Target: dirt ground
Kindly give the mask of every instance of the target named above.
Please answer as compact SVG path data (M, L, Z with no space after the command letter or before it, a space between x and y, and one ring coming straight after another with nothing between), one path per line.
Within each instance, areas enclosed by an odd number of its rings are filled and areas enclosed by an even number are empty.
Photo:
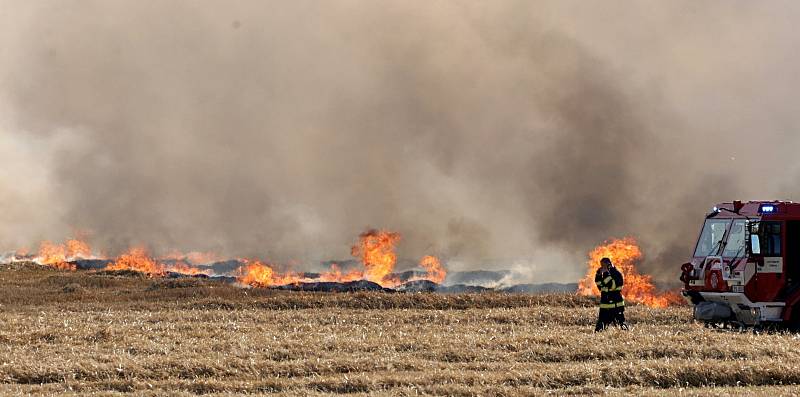
M456 396L573 394L646 395L800 395L800 353L800 336L786 333L760 335L711 331L691 321L689 307L658 309L634 306L626 311L633 327L628 333L614 329L602 334L592 333L596 312L594 300L568 295L467 294L463 295L365 293L337 294L277 292L242 288L197 280L156 280L134 275L55 271L32 265L0 265L0 394L66 395L208 395L269 394L297 396L337 394L370 395L452 395Z

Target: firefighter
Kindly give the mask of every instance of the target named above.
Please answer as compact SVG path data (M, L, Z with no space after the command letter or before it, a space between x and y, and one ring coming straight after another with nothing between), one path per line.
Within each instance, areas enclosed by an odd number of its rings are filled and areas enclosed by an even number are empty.
M611 284L608 288L610 297L609 301L613 302L614 306L611 310L611 320L623 330L628 330L628 326L625 320L624 312L625 308L625 302L622 293L624 282L623 276L613 264L609 258L604 258L608 274L612 277Z
M600 301L598 319L596 324L595 333L604 330L611 322L612 317L611 310L614 306L613 304L609 305L609 297L607 284L609 286L612 280L606 268L605 261L601 260L601 265L597 270L595 276L595 282L600 292Z
M615 268L609 258L601 258L600 267L597 271L595 277L595 282L601 293L599 314L595 332L601 331L608 327L610 324L614 323L624 330L628 329L624 316L624 299L621 292L624 282L622 274Z

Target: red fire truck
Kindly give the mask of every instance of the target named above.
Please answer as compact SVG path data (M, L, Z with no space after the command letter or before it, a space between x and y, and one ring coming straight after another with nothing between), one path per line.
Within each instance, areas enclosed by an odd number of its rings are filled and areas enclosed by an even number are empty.
M682 265L680 278L684 283L683 295L694 305L694 317L710 326L720 326L741 328L748 327L781 326L800 327L800 204L787 201L735 201L716 205L707 216L696 245L691 261Z

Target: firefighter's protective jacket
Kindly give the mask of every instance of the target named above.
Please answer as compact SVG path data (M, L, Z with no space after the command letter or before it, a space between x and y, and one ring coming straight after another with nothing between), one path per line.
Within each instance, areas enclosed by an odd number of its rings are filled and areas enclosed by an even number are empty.
M624 281L622 275L615 267L611 266L608 272L603 272L601 267L596 273L595 282L601 292L600 303L600 309L610 309L620 307L624 307L625 303L621 293Z

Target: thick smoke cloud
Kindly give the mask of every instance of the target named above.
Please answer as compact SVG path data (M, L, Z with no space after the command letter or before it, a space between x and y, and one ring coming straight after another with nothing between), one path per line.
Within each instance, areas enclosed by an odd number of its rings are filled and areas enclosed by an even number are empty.
M640 239L648 256L647 269L668 281L690 249L705 210L716 202L742 198L792 198L799 169L790 150L797 142L795 37L792 20L799 8L793 3L752 4L673 2L667 4L558 2L229 2L45 2L3 1L0 17L0 143L7 163L0 175L3 208L0 249L31 245L43 238L59 240L76 230L90 232L92 243L112 253L133 244L145 244L156 250L218 250L221 254L313 263L321 259L347 258L353 238L370 225L402 232L401 257L439 254L460 268L514 267L540 281L569 281L582 275L584 252L608 237L632 235Z

